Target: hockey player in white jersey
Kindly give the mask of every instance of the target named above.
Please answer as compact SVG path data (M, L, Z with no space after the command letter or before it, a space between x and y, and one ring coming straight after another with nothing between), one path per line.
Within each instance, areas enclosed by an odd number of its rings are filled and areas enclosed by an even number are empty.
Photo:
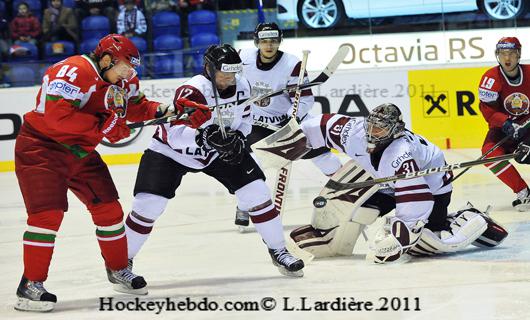
M283 33L276 23L259 23L255 29L254 34L254 43L257 48L243 49L239 52L243 63L243 74L250 82L253 94L262 95L297 83L302 62L295 56L278 49L283 38ZM249 146L272 134L275 130L263 126L263 124L279 128L286 124L291 118L294 92L292 92L259 101L252 105L254 124L251 134L247 137ZM331 176L342 166L340 160L325 147L310 151L302 159L311 159L324 175ZM313 106L314 100L311 89L302 89L297 114L297 121L304 121L311 117L308 113ZM237 209L235 224L242 226L249 226L248 214ZM307 73L303 82L308 82Z
M227 44L212 46L207 49L204 57L205 63L204 72L193 77L176 90L174 103L177 108L183 99L221 109L221 120L217 116L217 112L203 122L189 125L178 122L159 126L148 149L142 156L136 180L132 210L126 219L126 232L128 236L128 250L131 261L138 252L151 232L157 218L162 214L169 200L173 198L183 176L189 172L202 172L214 178L224 185L230 193L235 194L239 207L250 213L250 218L267 246L274 265L278 267L281 273L290 276L303 276L304 262L294 257L286 250L281 219L272 202L270 192L265 182L264 174L245 148L246 138L252 127L251 108L238 103L249 98L251 89L248 81L237 73L241 71L241 60L234 48ZM215 69L214 74L209 72L211 66Z
M365 189L337 194L328 201L323 210L316 209L312 224L293 231L291 235L298 245L318 256L351 255L356 241L365 226L374 222L377 217L385 215L395 208L395 217L386 217L386 222L373 241L374 261L380 263L398 260L406 253L421 255L459 251L471 243L484 246L497 246L507 235L506 231L485 214L470 206L456 213L448 214L448 208L451 198L452 187L450 183L452 172L443 172L435 174L391 182L382 188L376 185ZM303 122L301 126L311 147L316 148L324 146L332 147L347 154L372 178L379 178L442 166L446 163L440 149L421 136L405 129L401 111L393 104L388 103L376 107L365 120L332 114L325 114ZM347 174L341 169L332 179L338 181ZM354 165L344 164L345 170L353 170Z

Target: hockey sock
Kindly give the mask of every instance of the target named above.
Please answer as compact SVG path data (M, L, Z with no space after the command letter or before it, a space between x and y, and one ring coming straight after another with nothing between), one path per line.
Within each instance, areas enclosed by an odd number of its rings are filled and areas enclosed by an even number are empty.
M161 196L147 193L139 193L135 195L132 207L132 212L130 212L126 220L125 225L128 247L128 258L132 259L139 251L149 236L156 220L164 211L169 199Z
M515 194L527 188L527 184L522 178L519 173L516 169L510 162L505 160L491 163L485 166L502 181L506 185L512 189ZM496 150L487 157L499 156L503 154L503 152L496 152Z
M256 229L262 238L270 249L277 249L285 247L285 241L283 233L283 228L279 214L274 205L272 203L264 208L253 211L249 211L250 218Z
M29 213L27 221L27 230L23 236L24 275L28 280L44 282L47 279L49 267L53 253L56 234L61 224L64 214L63 210L49 210L36 213Z
M105 203L87 207L92 216L92 220L96 226L96 236L107 267L112 270L119 270L127 267L127 241L125 233L125 229L123 223L123 212L118 200L110 203Z

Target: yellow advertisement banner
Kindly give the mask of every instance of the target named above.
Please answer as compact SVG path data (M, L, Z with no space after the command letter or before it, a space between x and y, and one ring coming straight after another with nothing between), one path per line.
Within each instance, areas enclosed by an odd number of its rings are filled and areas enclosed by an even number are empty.
M478 85L481 77L488 67L480 68L466 68L419 70L409 71L409 86L415 89L416 94L411 95L411 114L412 130L428 139L441 148L480 148L484 140L487 129L487 124L479 110Z

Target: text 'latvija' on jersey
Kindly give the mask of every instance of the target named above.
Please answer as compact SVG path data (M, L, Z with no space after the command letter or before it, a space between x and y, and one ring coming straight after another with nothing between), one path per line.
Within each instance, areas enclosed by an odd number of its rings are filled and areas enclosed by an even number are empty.
M218 155L217 151L213 150L206 151L197 145L195 141L196 130L185 125L172 123L159 126L149 147L152 150L162 154L185 166L195 169L201 169L209 165ZM250 97L250 83L243 77L236 74L236 84L232 94L229 96L218 95L219 99L218 101L224 126L234 130L238 130L246 136L251 132L252 127L251 106L244 106L240 104ZM176 89L175 101L179 98L185 98L211 107L215 107L215 98L210 80L202 75L196 75ZM219 124L219 120L216 113L215 109L212 113L212 117L200 127L205 127L214 123Z
M302 123L301 126L312 148L326 147L333 148L345 153L354 160L364 169L376 178L381 178L445 165L445 159L441 150L424 138L409 131L405 131L404 135L393 140L383 151L372 154L368 153L363 119L334 114L325 114L316 116ZM452 186L448 182L452 173L438 173L432 175L387 183L388 187L393 190L396 203L396 216L406 222L427 219L432 210L433 204L433 195L438 195L446 193L452 190Z
M49 138L61 144L75 152L92 152L104 137L100 130L100 125L108 115L111 109L132 122L142 121L154 118L159 103L148 101L139 90L139 81L137 76L129 82L123 81L118 85L111 84L102 79L94 62L89 56L72 56L49 67L43 77L42 84L37 97L36 108L32 111L25 114L24 119L30 126Z
M243 74L251 83L253 95L261 95L284 88L288 85L297 85L301 65L301 61L293 55L284 52L278 51L279 58L275 61L267 64L260 63L258 60L259 53L257 49L242 49L240 55L243 65ZM291 116L292 108L292 99L294 96L294 92L290 94L283 94L256 102L252 107L253 111L253 118L258 121L271 124L277 124ZM297 117L302 118L307 114L314 104L314 99L311 89L304 89L301 93L300 102ZM309 82L306 72L304 79L304 83Z
M530 65L519 64L519 78L511 81L502 70L502 67L498 66L491 68L485 72L480 81L479 86L480 109L490 128L501 128L506 120L510 119L519 124L526 122L530 117Z

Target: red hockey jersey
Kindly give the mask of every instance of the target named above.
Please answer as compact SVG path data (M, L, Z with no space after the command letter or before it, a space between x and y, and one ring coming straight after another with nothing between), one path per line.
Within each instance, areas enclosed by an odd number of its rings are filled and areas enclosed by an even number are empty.
M111 109L132 122L136 122L154 118L159 103L147 100L139 90L139 81L137 77L128 82L124 81L119 85L114 85L103 80L100 76L95 62L89 56L84 55L80 56L73 56L55 64L48 69L44 75L42 84L36 99L36 108L24 115L24 120L32 127L47 137L64 145L70 149L89 152L93 151L104 137L100 130L100 125Z
M520 64L519 66L521 75L519 81L513 84L509 82L506 76L500 66L493 67L485 72L480 81L479 88L480 109L490 128L500 128L508 118L519 124L521 124L530 118L530 65L526 65Z

